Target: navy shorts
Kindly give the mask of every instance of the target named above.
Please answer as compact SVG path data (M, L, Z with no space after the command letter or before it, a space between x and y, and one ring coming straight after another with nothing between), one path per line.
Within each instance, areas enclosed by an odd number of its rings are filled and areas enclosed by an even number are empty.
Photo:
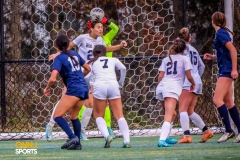
M218 73L218 77L227 77L232 79L231 72L221 72L223 73Z
M89 92L88 88L67 88L67 90L66 95L73 96L80 98L80 100L84 100L90 98L88 96Z

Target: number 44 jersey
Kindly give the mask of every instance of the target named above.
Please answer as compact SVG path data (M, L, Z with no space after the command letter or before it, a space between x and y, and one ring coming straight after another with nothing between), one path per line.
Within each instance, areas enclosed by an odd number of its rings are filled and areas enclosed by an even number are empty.
M163 78L161 82L159 84L157 88L158 91L161 92L171 92L177 94L179 97L182 91L183 83L185 79L185 71L190 70L192 69L192 65L189 58L187 56L179 55L181 54L177 54L175 55L170 55L172 60L172 64L169 57L164 58L161 65L159 69L159 71L163 71L165 73Z

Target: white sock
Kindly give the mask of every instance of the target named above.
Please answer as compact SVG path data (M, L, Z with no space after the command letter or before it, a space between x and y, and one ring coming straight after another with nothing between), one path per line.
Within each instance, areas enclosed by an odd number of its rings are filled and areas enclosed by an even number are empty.
M85 130L85 129L87 126L91 118L92 113L93 109L94 108L88 108L86 107L83 112L82 117L81 128Z
M164 140L165 141L166 140L168 136L170 131L171 125L169 122L164 121L163 125L162 126L159 140Z
M52 112L50 120L48 124L49 124L49 126L53 127L56 122L55 123L53 116L54 118L54 113L56 109L58 104L59 104L60 100L59 100L54 107Z
M98 117L97 119L96 117L96 123L98 127L98 128L104 137L107 138L109 134L108 130L107 129L107 125L105 121L102 117Z
M168 136L169 137L170 136L173 125L173 122L170 123L171 127L170 125L170 130Z
M130 140L129 127L124 117L120 118L117 122L118 122L118 125L120 129L124 139L124 143L130 142Z
M204 127L205 126L206 126L202 119L198 114L194 112L193 114L188 117L192 120L192 121L198 128L202 130Z
M187 130L190 130L189 124L189 120L188 113L186 112L181 112L180 115L180 122L183 132Z

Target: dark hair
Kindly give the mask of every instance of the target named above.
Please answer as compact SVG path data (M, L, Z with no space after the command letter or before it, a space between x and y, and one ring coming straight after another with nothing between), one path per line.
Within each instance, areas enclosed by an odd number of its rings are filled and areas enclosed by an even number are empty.
M170 46L168 53L168 56L171 62L171 66L172 64L172 60L170 55L174 54L178 54L183 52L185 50L186 46L186 44L184 40L182 39L176 39L173 44L174 45Z
M214 14L213 12L212 19L212 20L215 25L220 27L223 28L229 32L233 35L235 35L234 32L230 31L226 26L226 19L225 15L221 12L215 12Z
M76 66L78 65L78 61L71 55L67 49L69 45L69 41L70 42L67 36L63 34L62 34L58 36L55 43L59 50L66 54L73 60L74 60Z
M188 28L185 27L180 30L178 35L179 37L180 38L187 42L189 42L190 37L190 33Z
M94 28L96 24L100 23L103 24L101 22L97 21L98 22L92 21L91 24L91 28Z
M93 50L93 54L94 58L89 61L88 64L89 64L96 61L98 58L99 57L107 55L106 54L106 47L103 45L96 45Z

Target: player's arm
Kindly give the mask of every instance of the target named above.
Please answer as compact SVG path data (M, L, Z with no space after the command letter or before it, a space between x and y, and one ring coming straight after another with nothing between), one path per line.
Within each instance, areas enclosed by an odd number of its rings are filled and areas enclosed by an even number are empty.
M84 76L86 76L91 70L90 66L86 63L85 63L81 66L84 68L83 73Z
M159 84L162 80L164 76L165 72L164 71L160 71L158 78L158 82Z
M199 62L198 60L199 64L198 62L198 72L200 76L202 76L204 72L205 68L205 66L201 58L200 59L200 55L198 58Z
M55 83L57 78L58 72L57 70L53 70L51 74L51 76L48 81L48 83L45 89L44 90L44 94L46 95L50 95L50 88L53 84L54 86L54 82Z
M236 79L238 77L237 66L237 53L236 48L233 46L232 41L231 43L230 41L226 43L225 46L230 52L232 61L232 72L231 74L233 79Z
M208 54L210 53L205 53L204 56L204 58L202 59L207 60L216 60L216 55Z
M119 45L110 46L106 46L106 51L108 52L112 52L120 49L127 46L127 42L126 41L122 41Z
M119 30L119 27L115 24L113 22L109 22L111 23L107 26L112 29L105 35L102 37L105 37L110 41L114 40L113 39L117 34Z
M120 87L121 89L124 85L124 81L126 76L126 68L117 58L116 61L115 68L120 71L119 88Z

